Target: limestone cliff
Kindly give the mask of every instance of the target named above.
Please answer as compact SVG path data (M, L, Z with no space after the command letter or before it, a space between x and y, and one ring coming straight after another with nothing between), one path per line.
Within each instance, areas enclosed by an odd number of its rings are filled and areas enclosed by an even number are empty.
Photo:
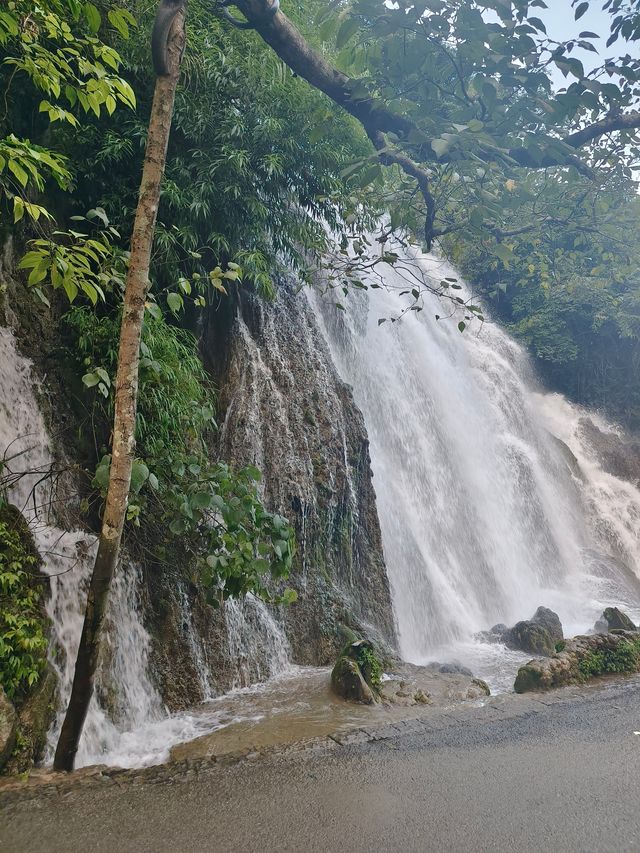
M264 498L269 506L285 514L295 524L298 549L291 583L299 592L299 601L282 614L295 662L323 665L331 661L350 629L361 629L393 646L394 624L371 473L367 436L362 415L354 403L350 389L339 378L304 291L290 280L280 283L277 300L270 304L245 292L235 303L231 323L228 314L212 314L204 336L205 354L220 388L221 429L218 450L222 458L237 464L255 464L263 473Z

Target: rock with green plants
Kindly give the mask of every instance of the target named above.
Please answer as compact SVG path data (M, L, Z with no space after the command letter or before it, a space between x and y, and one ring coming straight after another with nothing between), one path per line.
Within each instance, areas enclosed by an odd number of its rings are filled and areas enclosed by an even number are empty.
M570 684L581 684L595 677L616 674L628 674L640 671L640 632L617 629L612 632L580 636L564 641L553 656L531 660L519 669L514 686L515 692L520 693L542 691Z

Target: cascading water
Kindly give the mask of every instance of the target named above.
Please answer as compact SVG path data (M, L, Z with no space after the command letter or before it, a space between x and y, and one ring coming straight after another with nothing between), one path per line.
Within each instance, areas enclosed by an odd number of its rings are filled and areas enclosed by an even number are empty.
M567 635L590 628L604 605L618 604L634 612L640 604L640 586L632 572L640 567L640 490L602 471L595 456L581 444L578 423L584 413L559 396L537 393L526 353L495 324L471 325L461 336L455 320L436 320L434 316L452 313L438 296L425 294L422 313L405 310L412 303L400 293L415 286L410 277L420 271L435 283L457 274L435 256L406 256L384 275L384 287L354 296L347 312L336 312L332 297L311 296L342 378L349 383L364 415L370 439L373 472L387 568L391 583L401 654L417 664L452 652L499 686L497 654L513 657L501 647L473 644L473 634L496 623L529 618L539 604L559 612ZM559 439L567 443L575 455L582 474L572 474Z
M42 570L50 579L46 610L51 622L50 664L58 678L58 713L50 734L47 758L51 759L70 692L76 653L82 627L87 584L95 554L96 538L81 530L64 530L55 525L55 498L48 475L54 466L49 437L34 391L37 386L30 362L19 355L11 331L0 327L0 358L3 368L0 378L0 450L14 474L8 496L25 515L43 561ZM78 753L77 767L103 760L106 754L113 762L128 755L133 762L143 757L122 743L122 734L163 716L162 703L148 676L149 637L140 620L138 596L139 569L131 563L120 567L115 578L109 608L109 627L106 633L96 694L91 702Z

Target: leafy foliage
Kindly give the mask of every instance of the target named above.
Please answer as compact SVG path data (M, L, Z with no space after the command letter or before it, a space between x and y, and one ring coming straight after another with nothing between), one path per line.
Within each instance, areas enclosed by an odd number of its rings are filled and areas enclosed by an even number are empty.
M596 199L555 182L544 190L555 202L554 214L547 219L539 216L533 206L521 213L520 226L524 231L513 238L502 238L500 244L509 248L509 256L497 257L495 251L496 238L480 241L473 234L463 233L447 238L446 249L495 317L506 323L512 333L528 346L547 382L579 402L606 408L611 415L632 425L640 424L640 389L636 380L640 357L640 257L633 237L640 223L640 206L635 194L625 197L623 188L613 187L601 192Z
M45 665L47 644L42 610L41 591L35 579L39 560L26 542L20 527L25 524L19 513L3 503L0 507L0 683L9 698L19 698L36 683Z
M251 591L265 599L289 603L296 599L292 589L276 596L266 579L282 580L288 575L293 555L293 531L284 517L266 511L256 491L261 475L253 466L233 472L224 462L210 463L206 440L214 428L214 393L198 355L196 341L190 333L170 325L161 317L147 316L143 333L139 401L136 429L138 458L134 464L128 518L159 559L169 550L179 547L183 560L187 553L198 567L200 579L209 590L208 601L217 607L224 598L239 596ZM112 418L112 380L116 369L119 316L117 312L100 318L86 308L74 308L66 317L73 336L72 358L89 370L82 379L91 396L91 419L105 437ZM110 456L105 452L97 466L92 484L104 497L109 479Z
M365 645L360 648L358 654L358 664L363 671L366 680L374 689L379 689L382 683L383 668L382 664L372 649Z
M71 188L71 174L65 157L61 152L46 148L12 132L1 138L6 127L19 127L28 117L30 100L39 117L46 116L50 125L59 122L76 129L81 126L78 116L112 114L119 104L135 108L135 96L129 84L119 75L120 55L97 36L102 24L100 12L92 2L79 3L74 0L8 0L0 14L0 44L4 55L0 68L0 79L7 103L9 92L25 91L26 97L18 99L20 113L6 109L0 121L0 200L12 205L14 222L19 221L26 212L33 221L53 216L46 208L29 198L30 192L43 192L47 178L52 178L62 190ZM115 7L108 11L109 24L123 35L133 19L127 10Z

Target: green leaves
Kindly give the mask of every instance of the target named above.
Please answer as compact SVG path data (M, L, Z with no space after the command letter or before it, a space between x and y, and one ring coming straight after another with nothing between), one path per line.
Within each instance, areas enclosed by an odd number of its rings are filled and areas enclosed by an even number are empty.
M37 682L46 662L47 641L46 636L46 621L43 615L42 585L37 582L38 561L29 542L27 523L18 513L5 504L0 509L0 684L10 699L22 699L30 687Z
M183 300L182 296L178 293L174 292L169 292L166 297L167 301L167 305L172 313L177 314L183 309Z
M109 395L111 384L110 378L107 371L100 367L94 368L94 370L83 375L82 380L83 384L88 388L92 388L97 386L98 390L106 399Z
M87 218L73 217L90 225L89 219L97 219L106 226L95 238L74 230L52 232L51 239L37 239L29 242L29 250L19 262L18 269L30 270L27 282L30 287L47 281L55 290L62 287L70 303L74 301L79 293L83 293L93 305L105 299L105 289L122 282L122 274L125 261L124 253L116 248L111 241L119 233L109 225L103 209L94 209L87 214Z

